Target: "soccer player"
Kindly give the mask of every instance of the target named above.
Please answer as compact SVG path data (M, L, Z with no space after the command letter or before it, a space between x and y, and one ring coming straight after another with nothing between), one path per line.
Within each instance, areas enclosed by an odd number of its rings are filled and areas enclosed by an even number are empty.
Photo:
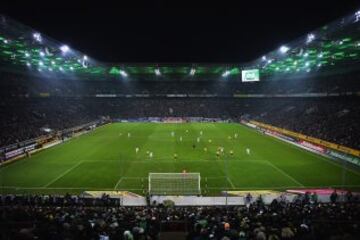
M246 151L247 155L250 155L250 149L248 148L246 148Z
M136 154L139 152L139 147L137 147L135 148Z
M196 147L196 145L194 144L192 146L194 150Z
M207 141L210 143L213 141L210 139Z
M203 131L200 131L200 135L203 135Z
M175 136L175 132L173 130L171 133L172 138L173 137Z
M234 153L233 150L229 150L231 151L229 152L232 157Z
M216 151L216 155L218 159L220 156L220 152L218 151Z
M200 138L198 136L197 138L197 142L199 143L200 142Z
M178 155L175 153L174 154L174 160L177 160Z
M181 135L180 137L180 141L181 143L183 139Z
M149 155L150 158L153 158L153 152L150 152Z
M128 133L128 138L132 137L131 136L131 133Z
M236 139L238 136L238 134L236 132L234 136Z
M207 148L205 147L204 146L204 151L207 152Z

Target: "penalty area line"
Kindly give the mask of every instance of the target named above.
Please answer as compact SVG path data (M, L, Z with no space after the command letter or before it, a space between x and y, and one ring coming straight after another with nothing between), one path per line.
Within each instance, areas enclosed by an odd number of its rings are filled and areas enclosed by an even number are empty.
M125 177L121 177L118 181L114 187L114 190L116 190L118 186L122 181L124 178Z
M67 170L61 174L56 178L51 181L42 187L46 188L57 181L63 177L71 171L80 165L83 161L81 161L79 162Z
M233 189L237 188L235 186L229 177L226 177L228 182L229 182L232 188Z
M302 187L304 187L304 185L295 179L279 168L273 164L269 161L267 161L269 165L282 174L286 177L291 180L295 183Z

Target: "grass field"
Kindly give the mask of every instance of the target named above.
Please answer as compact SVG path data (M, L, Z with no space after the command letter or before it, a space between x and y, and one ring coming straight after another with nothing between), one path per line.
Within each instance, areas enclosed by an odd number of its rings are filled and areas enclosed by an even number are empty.
M204 194L217 194L226 189L235 189L239 190L250 189L279 189L313 187L328 187L332 186L350 188L360 188L360 170L344 167L332 160L308 152L238 124L210 123L168 124L146 123L117 123L98 128L94 131L33 155L31 158L20 160L0 168L0 186L3 193L7 192L78 193L88 190L126 190L142 193L147 187L148 172L182 172L185 168L186 172L200 172L202 180L202 190ZM215 152L219 146L224 147L224 154L218 159ZM153 159L149 158L147 151L153 152ZM246 148L250 149L250 154L246 154ZM174 160L174 153L178 154L178 158ZM175 137L171 136L171 132L175 132ZM138 146L139 152L134 151ZM200 136L200 143L196 141ZM233 136L238 133L237 139ZM132 137L127 137L130 132ZM231 156L230 151L235 152Z

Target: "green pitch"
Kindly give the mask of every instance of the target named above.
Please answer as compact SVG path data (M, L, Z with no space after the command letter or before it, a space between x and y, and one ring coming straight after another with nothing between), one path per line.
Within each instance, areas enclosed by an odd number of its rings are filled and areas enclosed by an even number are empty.
M360 188L360 171L349 167L342 167L339 163L303 150L238 124L208 123L174 124L139 123L117 123L98 128L94 131L33 155L31 158L20 160L0 168L0 186L3 193L7 192L20 193L26 192L57 193L78 193L88 190L126 190L142 193L147 189L147 178L149 172L200 172L202 181L201 187L204 194L217 194L226 189L233 190L279 189L313 187L328 187L332 186L348 188ZM224 148L217 157L218 147ZM149 151L153 153L152 159L149 155ZM245 150L250 148L250 154ZM137 154L136 148L140 149Z

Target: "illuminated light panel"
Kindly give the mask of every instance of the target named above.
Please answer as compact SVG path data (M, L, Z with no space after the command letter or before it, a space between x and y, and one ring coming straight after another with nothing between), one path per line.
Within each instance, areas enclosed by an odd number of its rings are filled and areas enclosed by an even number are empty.
M159 76L161 75L160 69L158 68L157 68L154 70L156 75Z
M228 70L226 70L222 75L222 77L226 77L230 75L230 71Z
M67 53L70 49L67 45L62 45L60 48L60 49L63 53Z
M308 44L315 40L315 35L311 33L312 34L308 34L307 37L306 43Z
M122 75L123 77L127 77L128 75L124 70L120 70L119 72L121 76Z
M42 38L40 33L33 33L33 38L38 42L42 42Z
M195 75L196 71L195 67L194 69L193 67L190 71L190 75L193 76Z
M290 48L284 45L280 47L279 51L284 54L285 53L287 53L290 49Z

